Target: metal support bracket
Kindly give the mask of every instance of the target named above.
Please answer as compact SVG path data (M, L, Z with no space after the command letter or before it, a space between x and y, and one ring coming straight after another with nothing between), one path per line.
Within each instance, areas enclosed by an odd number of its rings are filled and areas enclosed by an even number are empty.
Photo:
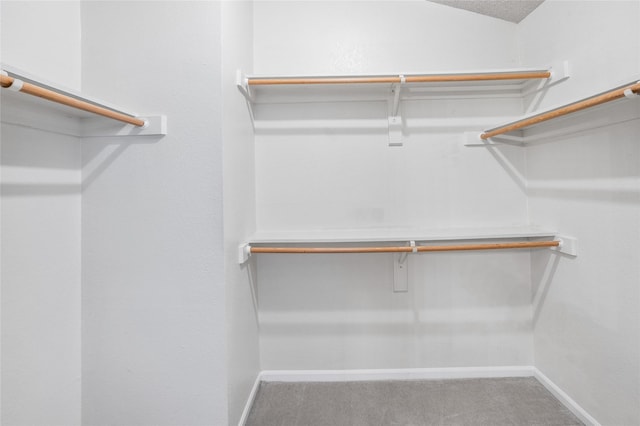
M389 143L389 146L403 146L402 135L402 117L398 116L389 116L388 119Z
M15 92L19 92L22 90L24 83L22 80L15 78L14 79L12 83L8 88L10 90Z
M236 72L236 86L245 99L246 101L248 110L252 125L254 125L255 121L253 108L254 98L249 85L247 76L239 69Z
M242 71L238 69L236 72L236 85L238 89L248 102L253 102L253 97L250 90L248 83L248 79Z
M397 116L398 114L400 96L402 88L406 81L405 75L399 75L400 80L399 84L392 84L393 101L391 113L392 116Z
M632 90L628 88L624 91L624 95L626 98L633 99L637 99L639 96L640 98L640 93L636 93ZM640 84L640 81L638 81L638 84Z
M251 254L251 247L248 243L244 243L238 246L238 262L239 264L243 264L248 261Z
M393 292L408 292L408 254L410 254L406 252L404 253L394 253L394 273ZM410 246L413 248L412 253L417 253L417 249L415 241L410 241Z
M393 253L394 259L394 272L393 291L394 293L401 292L408 292L408 268L407 253Z
M482 140L480 136L483 133L479 132L464 132L462 136L462 141L464 146L485 146L489 144L495 144L489 141Z
M498 146L508 145L521 146L525 146L525 139L523 136L509 135L501 135L485 140L481 139L482 132L464 132L462 139L463 145L467 147L475 147Z
M552 251L556 251L570 256L577 256L577 240L576 238L564 235L557 235L556 239L560 241L559 247L551 248Z
M549 81L554 84L567 79L570 78L570 65L568 60L564 60L554 64L550 68L551 72L551 76Z
M100 137L123 136L162 136L167 135L167 117L163 115L150 115L140 117L145 119L145 126L140 127L129 124L125 124L117 122L107 121L100 117L82 119L81 137Z
M399 114L399 110L400 98L402 87L405 83L406 80L404 75L400 75L400 84L392 84L392 97L389 101L389 115L388 119L389 141L389 146L403 146L402 137L402 129L403 125L402 118Z

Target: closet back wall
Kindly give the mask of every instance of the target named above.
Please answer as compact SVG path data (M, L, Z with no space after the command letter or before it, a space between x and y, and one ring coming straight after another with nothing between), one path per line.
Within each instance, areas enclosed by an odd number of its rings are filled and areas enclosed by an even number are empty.
M516 98L480 99L436 99L402 102L400 112L406 118L403 147L388 147L386 102L283 103L256 105L256 185L257 231L402 227L415 228L479 227L527 224L526 200L522 181L509 175L489 150L462 148L461 137L465 130L479 130L468 122L501 122L500 117L521 112L521 101ZM392 255L259 255L257 260L261 331L261 361L263 369L319 369L532 365L529 253L508 251L499 253L476 252L409 256L409 293L392 293ZM377 2L257 2L254 7L255 74L281 75L413 73L511 68L519 66L515 24L423 1ZM522 171L524 151L505 149L504 154ZM349 129L339 127L356 118L371 124ZM445 126L429 127L432 118L443 119Z

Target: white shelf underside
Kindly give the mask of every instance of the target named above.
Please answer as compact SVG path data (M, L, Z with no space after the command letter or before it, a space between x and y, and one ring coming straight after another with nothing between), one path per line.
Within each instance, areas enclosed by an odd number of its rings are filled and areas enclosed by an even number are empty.
M364 229L326 229L291 231L257 231L249 240L249 244L294 244L317 243L353 243L427 241L431 242L438 241L456 241L502 239L549 238L556 236L557 232L550 230L546 230L531 226L515 226L513 227L479 228L450 228L440 229L388 228Z

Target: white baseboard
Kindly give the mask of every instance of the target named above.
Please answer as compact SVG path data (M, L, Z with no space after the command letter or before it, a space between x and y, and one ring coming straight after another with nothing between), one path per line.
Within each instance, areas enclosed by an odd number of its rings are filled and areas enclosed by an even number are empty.
M261 372L260 377L262 381L271 382L323 382L393 380L447 379L466 378L523 377L533 377L535 368L531 366L504 366L502 367L469 367L435 368L396 369L316 370L269 370Z
M588 426L601 426L591 415L578 404L567 394L539 370L534 367L534 377L566 407L581 421Z
M260 372L257 376L248 398L239 421L238 426L244 426L248 418L251 409L255 400L256 395L259 387L262 380Z

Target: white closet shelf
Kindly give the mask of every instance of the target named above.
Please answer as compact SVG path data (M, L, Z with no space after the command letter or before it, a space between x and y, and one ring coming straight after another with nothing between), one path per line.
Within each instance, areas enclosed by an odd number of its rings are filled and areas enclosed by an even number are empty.
M313 253L312 244L320 245L318 252L326 253L367 252L365 253L391 252L448 251L451 247L431 251L433 243L474 242L455 250L479 250L499 248L536 248L528 246L530 242L559 242L551 247L568 255L576 255L576 238L560 235L556 232L531 226L516 226L514 227L488 228L415 229L397 228L289 231L264 231L255 233L248 241L239 247L239 263L246 262L253 248L260 249L253 252L265 252L261 249L267 246L274 246L274 252L291 252L283 249L300 247L300 253ZM381 247L358 247L370 243L385 244ZM399 247L394 247L393 243L405 243ZM327 247L328 243L339 247ZM482 241L486 244L477 244ZM503 243L510 244L505 247Z
M325 91L327 86L339 86L343 88L364 86L373 87L383 86L387 88L391 85L424 86L424 87L435 86L462 87L467 88L474 85L483 86L504 86L521 87L531 80L550 79L556 79L561 76L554 72L550 66L544 68L524 68L481 70L422 73L413 73L342 75L246 75L239 70L237 76L237 84L245 96L244 90L264 89L271 88L275 90L289 86L306 87L313 87L322 86Z
M529 140L525 132L535 126L546 122L567 116L592 108L597 107L610 102L627 99L640 99L640 78L635 78L632 81L603 92L565 104L557 106L541 112L535 112L527 115L519 119L503 125L486 130L481 133L466 133L466 145L488 145L487 141L493 141L497 142L506 141L519 143L521 146ZM589 122L585 124L589 127ZM513 132L519 132L514 135Z
M569 77L569 64L565 61L552 67L536 68L515 68L511 69L428 73L418 74L412 73L360 75L272 76L246 75L238 70L236 80L237 88L246 99L251 119L256 129L256 119L261 121L264 110L258 110L257 105L300 104L331 102L387 102L386 126L389 133L389 146L402 146L404 122L400 108L401 101L448 98L505 98L512 97L520 99L537 82L537 88L557 83ZM257 119L254 109L259 113Z
M81 137L120 136L148 136L167 135L166 116L152 114L140 115L114 105L80 93L13 67L2 64L1 78L3 107L1 122Z
M558 81L568 77L566 64L543 68L515 68L511 69L422 73L375 74L367 75L297 75L282 76L246 75L239 70L237 74L237 88L250 103L266 103L287 100L291 101L312 100L324 101L330 98L349 100L354 99L361 100L386 99L389 95L406 97L444 93L449 94L475 92L482 92L492 94L509 92L518 94L533 81Z

